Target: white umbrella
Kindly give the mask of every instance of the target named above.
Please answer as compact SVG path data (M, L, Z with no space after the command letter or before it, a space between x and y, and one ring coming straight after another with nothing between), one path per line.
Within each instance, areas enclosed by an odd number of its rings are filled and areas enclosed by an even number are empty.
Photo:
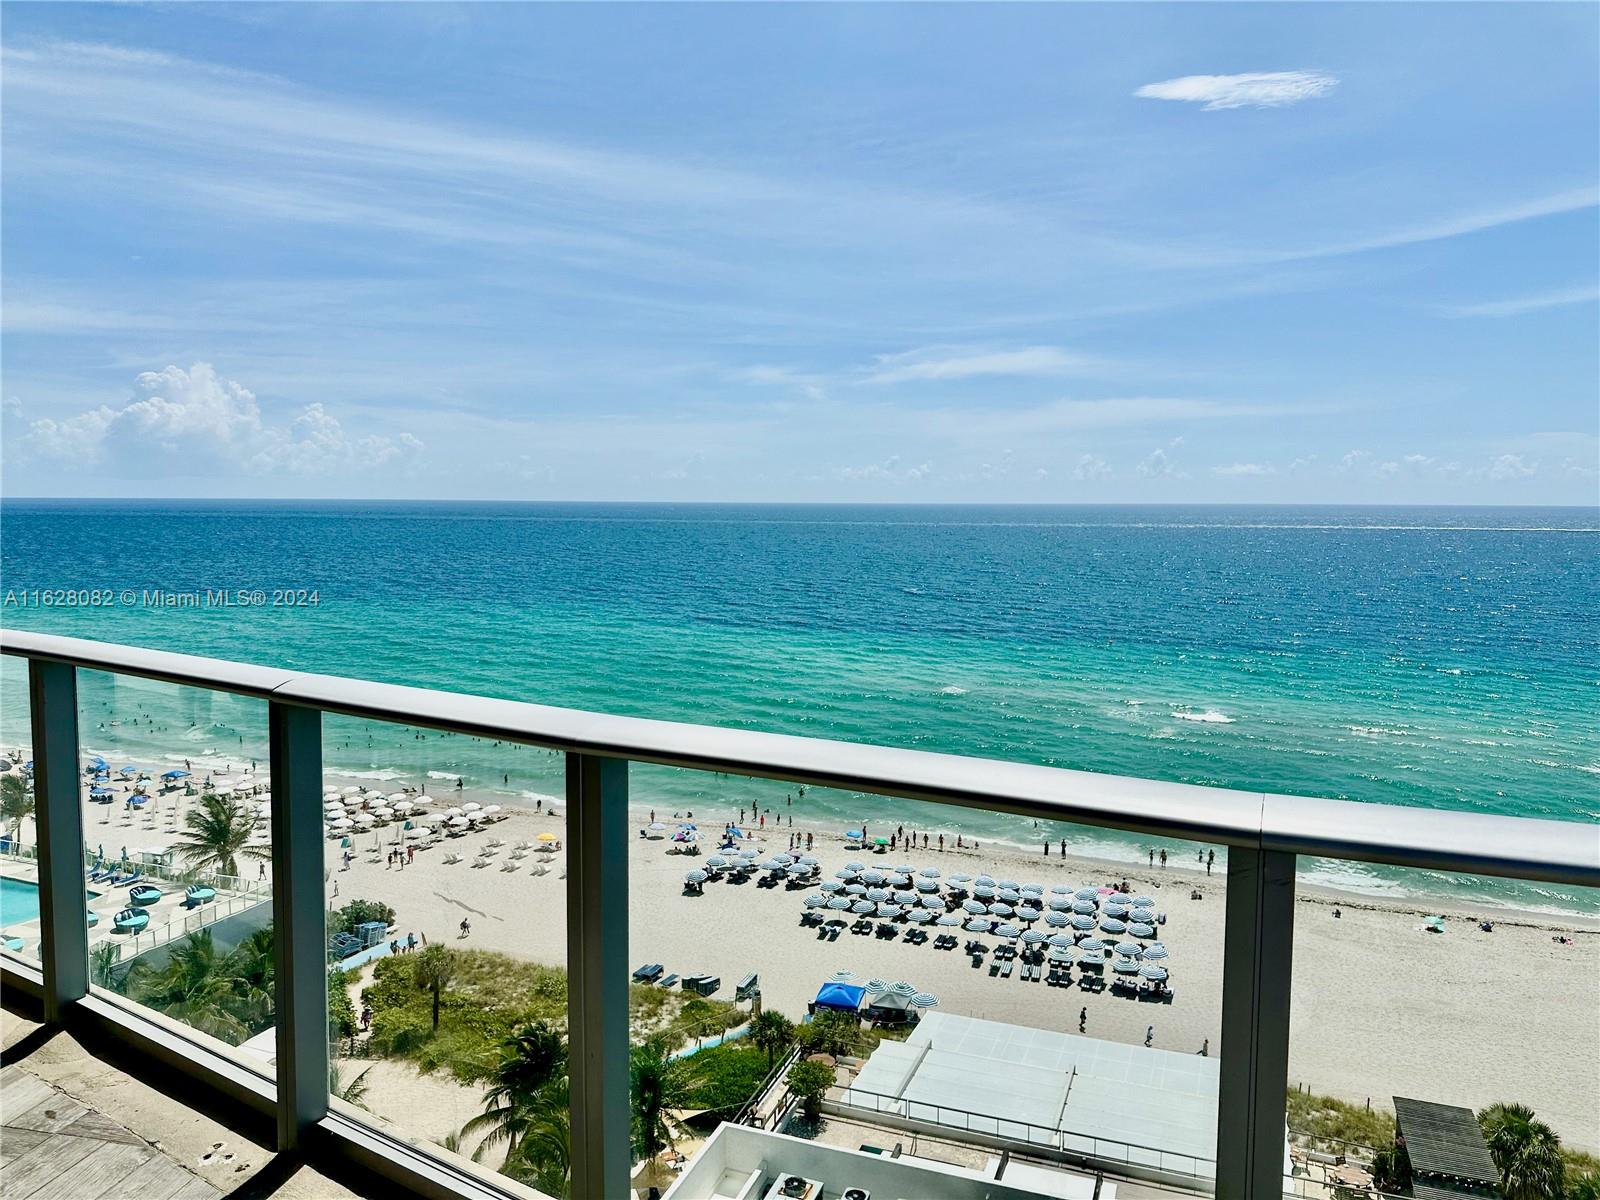
M340 790L342 795L349 796L353 796L359 794L363 789L356 786L346 786Z
M472 801L467 801L461 807L466 812L478 811L482 807L478 802Z
M451 827L460 828L469 826L470 822L466 817L457 815L449 818L448 823Z
M330 822L331 827L335 829L346 829L353 827L353 821L349 818L341 817Z

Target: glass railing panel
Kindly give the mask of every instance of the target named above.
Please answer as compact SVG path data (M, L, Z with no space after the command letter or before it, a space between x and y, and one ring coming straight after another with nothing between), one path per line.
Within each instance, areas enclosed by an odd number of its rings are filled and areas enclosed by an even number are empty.
M222 692L86 670L77 673L91 984L206 1036L254 1071L271 1077L275 1055L274 934L271 895L270 779L265 701Z
M566 903L568 840L561 778L563 758L544 750L381 722L323 717L324 811L320 830L326 854L332 1066L330 1107L477 1170L531 1183L560 1176L566 1144L567 946ZM536 1165L518 1150L534 1130L556 1167Z
M650 1142L636 1147L635 1169L677 1174L721 1121L732 1120L836 1146L916 1153L953 1167L990 1170L999 1151L1041 1167L1085 1176L1099 1170L1146 1182L1209 1187L1214 1172L1226 860L1222 848L1150 839L981 811L757 780L635 765L631 779L630 944L636 1053L672 1083Z
M1395 1160L1396 1098L1451 1107L1481 1118L1494 1105L1526 1105L1560 1148L1550 1158L1573 1176L1600 1168L1600 1049L1600 890L1320 860L1302 860L1298 871L1288 1112L1293 1152L1293 1185L1402 1190L1404 1167Z
M0 944L4 952L37 963L41 956L40 908L31 721L27 661L11 656L0 656Z

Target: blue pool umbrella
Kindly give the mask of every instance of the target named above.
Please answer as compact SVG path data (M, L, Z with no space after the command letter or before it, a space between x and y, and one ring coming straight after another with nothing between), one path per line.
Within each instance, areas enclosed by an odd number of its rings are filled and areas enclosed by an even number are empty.
M968 931L980 933L990 932L993 923L984 918L973 918L966 923L965 927Z
M1155 931L1154 927L1148 924L1135 922L1130 924L1127 931L1130 936L1137 938L1146 938L1154 936Z
M939 1002L935 994L924 992L919 992L912 995L909 999L910 1006L917 1009L928 1009L936 1006Z
M1082 915L1076 915L1071 918L1071 924L1074 929L1085 931L1091 931L1096 928L1096 923L1093 917Z
M1018 926L1008 923L1003 923L996 926L994 931L997 936L1005 938L1014 938L1019 937L1022 931Z
M1044 917L1045 923L1052 928L1064 928L1069 926L1070 922L1070 917L1064 913L1053 911L1048 913Z
M961 919L953 914L946 914L935 918L935 924L945 927L959 927L962 923Z
M1010 916L1013 912L1012 906L1004 902L996 902L988 906L988 910L991 914L999 916Z
M1106 944L1102 941L1096 938L1088 938L1079 943L1079 949L1086 954L1102 954L1107 948Z
M845 837L853 840L860 840L863 836L863 831L859 829L853 829L851 830L846 830Z
M1047 944L1054 949L1061 950L1071 950L1075 948L1075 944L1071 936L1063 933L1052 935L1047 939Z
M847 910L851 907L851 903L846 897L840 896L834 896L828 900L826 905L829 909L837 911L843 911Z
M171 770L160 775L162 779L172 780L186 778L190 777L189 772L180 770Z
M877 906L870 901L860 900L851 905L851 911L861 915L871 914L875 912Z
M1074 895L1077 900L1083 900L1094 901L1098 900L1100 894L1097 888L1087 887L1078 890Z
M139 772L139 768L134 765L125 765L120 768L120 773L126 773L130 774Z
M974 899L963 902L962 907L968 914L981 915L987 912L987 906L977 900Z
M1096 906L1092 901L1078 900L1073 903L1072 907L1072 911L1080 915L1093 916L1097 910Z
M1162 942L1153 942L1144 948L1143 957L1147 960L1165 959L1169 957L1169 950Z
M1125 942L1118 942L1114 947L1115 952L1119 955L1138 959L1142 952L1142 948L1136 943L1124 941Z
M1147 963L1140 968L1140 975L1147 979L1159 982L1164 981L1168 978L1168 973L1164 967Z
M1119 974L1137 974L1139 971L1139 965L1135 960L1126 958L1118 958L1113 964L1112 970Z
M105 768L107 765L106 760L102 757L97 755L89 758L89 766L97 770Z
M111 789L104 787L92 787L90 790L90 796L108 796L112 794Z
M1123 921L1112 918L1106 918L1101 921L1100 925L1100 929L1104 932L1116 935L1125 934L1127 926Z

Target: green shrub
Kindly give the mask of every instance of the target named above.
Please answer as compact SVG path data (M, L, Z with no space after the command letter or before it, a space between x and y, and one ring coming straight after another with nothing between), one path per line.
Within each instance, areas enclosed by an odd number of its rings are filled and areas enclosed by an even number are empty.
M823 1063L803 1060L790 1067L786 1077L786 1082L791 1091L801 1100L804 1113L813 1120L818 1116L822 1099L835 1082L834 1070Z
M329 1030L331 1039L354 1037L357 1025L356 1013L348 992L346 972L335 969L329 972L328 985Z
M335 912L328 921L329 933L342 932L353 933L357 925L371 921L382 921L387 928L394 924L396 914L392 907L377 901L357 899L351 901Z
M768 1072L766 1054L757 1047L739 1042L732 1042L698 1052L692 1056L697 1078L692 1106L729 1117L753 1096Z
M1335 1142L1348 1142L1380 1149L1393 1145L1395 1134L1394 1116L1387 1111L1369 1108L1329 1097L1292 1090L1287 1094L1287 1123L1291 1133L1300 1137L1313 1149L1332 1150Z

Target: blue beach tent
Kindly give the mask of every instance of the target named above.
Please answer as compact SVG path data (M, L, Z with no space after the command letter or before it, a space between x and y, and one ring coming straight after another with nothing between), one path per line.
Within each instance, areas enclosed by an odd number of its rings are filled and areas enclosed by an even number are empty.
M813 1010L826 1010L856 1013L866 992L864 986L835 982L828 982L821 987L812 1005Z

